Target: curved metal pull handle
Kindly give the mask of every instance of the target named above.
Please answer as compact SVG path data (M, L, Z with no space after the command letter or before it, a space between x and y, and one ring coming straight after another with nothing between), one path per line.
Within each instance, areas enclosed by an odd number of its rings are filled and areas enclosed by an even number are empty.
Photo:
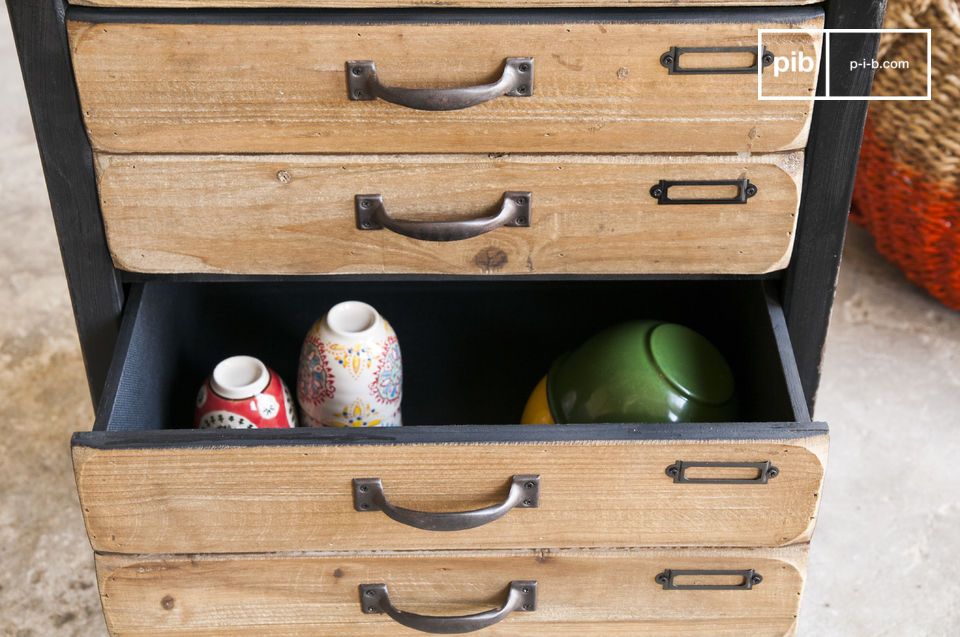
M489 101L501 96L528 97L533 94L533 58L506 58L501 78L492 84L450 89L414 89L386 86L379 81L374 61L347 61L346 67L348 98L355 101L363 101L379 99L412 109L430 111L444 111L464 109Z
M379 230L385 228L402 235L420 240L441 242L462 240L480 235L500 227L529 227L530 223L532 192L504 192L499 211L490 216L454 221L416 221L391 218L386 211L381 194L355 195L356 227L361 230Z
M407 612L396 608L391 602L385 584L361 584L359 588L361 608L364 614L386 614L399 624L421 632L436 634L459 634L477 631L501 621L513 612L533 612L536 608L537 581L511 581L505 601L501 607L472 615L460 616L428 616Z
M381 511L390 518L405 525L424 530L435 531L459 531L478 527L494 521L502 517L513 508L537 508L539 504L539 475L516 475L511 478L511 482L506 499L501 503L490 507L464 512L426 512L407 509L393 505L386 498L380 478L353 479L354 509L360 512Z

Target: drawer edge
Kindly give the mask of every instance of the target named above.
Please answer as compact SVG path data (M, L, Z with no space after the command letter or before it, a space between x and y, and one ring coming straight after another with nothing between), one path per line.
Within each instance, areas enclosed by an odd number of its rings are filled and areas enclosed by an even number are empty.
M209 430L175 429L132 431L91 431L74 433L70 442L76 458L79 448L105 452L140 449L207 449L228 447L279 446L433 444L587 443L656 441L739 441L762 440L787 443L816 438L826 439L829 429L827 423L815 421L807 423L688 423L565 425L457 425L409 426L382 433L365 430L342 430L334 428L300 428L288 430Z
M682 7L679 12L675 1L663 1L657 6L639 6L626 0L620 5L615 1L596 6L544 5L523 8L491 2L487 8L479 5L457 8L455 0L448 1L446 7L433 2L426 7L392 4L385 8L364 7L344 1L340 7L337 2L329 2L323 11L305 7L287 6L281 9L245 7L209 6L186 10L163 6L164 0L147 0L136 7L122 6L122 0L102 0L98 2L72 2L67 5L66 19L71 22L97 24L128 24L133 23L156 24L354 24L359 20L368 24L409 24L420 23L461 24L535 24L572 22L627 22L643 24L674 23L730 23L747 22L759 24L778 23L793 25L824 18L825 13L818 0L808 0L792 4L764 2L765 6L745 6L740 2L730 2L733 6L714 4Z

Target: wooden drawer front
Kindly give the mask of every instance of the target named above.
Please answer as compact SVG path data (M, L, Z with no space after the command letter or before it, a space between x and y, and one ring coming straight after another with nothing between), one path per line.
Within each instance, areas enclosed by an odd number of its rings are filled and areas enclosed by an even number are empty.
M197 156L99 155L98 164L101 202L110 248L117 266L128 271L298 274L321 273L443 273L468 274L619 273L760 273L786 267L791 253L800 193L802 153L762 155L745 159L730 157L597 156L434 156ZM466 220L494 214L507 191L530 191L529 227L501 227L466 240L441 242L403 236L391 230L360 231L355 213L355 194L382 194L385 212L392 218L442 222L452 228ZM727 201L744 188L753 187L757 193L742 203L664 205L650 193L662 180L727 181L727 185L669 187L669 196Z
M537 583L536 608L533 612L513 612L502 621L477 633L486 637L623 637L675 635L703 636L781 636L793 631L805 574L806 546L785 550L735 550L547 551L488 553L329 554L290 556L208 557L96 557L101 596L108 626L113 635L204 635L385 637L423 634L400 626L384 614L363 614L360 609L358 586L364 584L386 583L391 603L402 610L428 615L465 615L500 606L509 581L534 579ZM655 578L666 569L754 570L763 580L749 590L664 590ZM736 576L698 576L699 583L730 583L743 580Z
M808 421L780 309L758 282L573 282L492 284L479 296L474 286L449 282L361 284L347 281L333 283L200 284L150 283L134 287L95 431L77 435L73 443L76 478L90 540L96 550L123 553L216 553L312 550L382 550L656 546L774 546L806 541L812 531L825 464L826 426ZM404 355L403 427L388 429L318 429L239 431L166 429L188 425L197 385L224 353L248 352L268 362L292 384L300 342L308 327L333 301L358 297L380 309L396 329ZM528 394L556 356L604 326L653 312L665 319L683 322L709 336L731 362L737 377L743 422L525 426L515 424ZM539 507L514 507L503 516L473 529L449 532L422 530L388 518L382 511L355 509L354 479L380 478L386 499L395 506L430 512L456 512L492 506L506 499L512 476L540 476ZM746 479L745 483L679 482L668 471L677 461L739 463L747 466L692 468L685 477ZM777 468L765 481L757 462Z
M669 74L660 59L672 47L756 47L758 28L819 28L824 18L818 8L706 13L616 11L607 17L557 13L531 17L507 13L479 18L474 14L418 13L414 24L406 14L377 18L364 14L330 19L319 13L293 19L260 15L250 20L227 13L210 16L210 24L190 24L196 14L162 15L163 22L126 22L143 17L87 11L69 22L73 62L86 124L95 149L118 152L717 152L793 150L804 146L813 101L759 101L756 74ZM424 112L380 101L352 101L347 97L345 63L356 60L372 60L383 83L406 88L444 88L485 84L500 77L506 57L531 57L534 61L532 96L504 97L460 111ZM818 63L808 72L786 72L775 78L772 66L764 71L765 94L813 95ZM818 60L820 37L800 31L765 35L766 46L776 54L796 52ZM686 66L749 67L755 54L699 54L687 55Z
M522 444L400 444L348 446L331 445L203 449L105 450L77 447L74 458L79 492L92 545L98 550L124 553L379 549L701 545L774 546L807 540L811 532L824 468L821 456L826 440L822 432L789 441L700 441L689 443L664 440ZM406 526L377 511L360 512L354 509L352 479L381 478L386 497L394 505L422 511L462 511L491 506L505 499L512 475L540 475L540 500L538 509L516 508L495 522L471 530L441 533ZM765 484L677 484L665 471L677 461L771 462L781 473ZM756 477L757 469L745 468L737 470L699 469L699 476Z

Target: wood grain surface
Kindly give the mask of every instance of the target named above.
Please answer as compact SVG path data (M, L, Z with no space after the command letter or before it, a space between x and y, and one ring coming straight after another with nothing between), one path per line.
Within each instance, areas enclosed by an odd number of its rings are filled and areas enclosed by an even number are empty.
M803 586L807 545L775 550L670 549L598 551L543 551L279 555L261 556L97 556L99 584L107 622L112 634L138 636L190 635L387 637L420 634L395 624L388 616L360 613L358 585L385 582L392 602L403 610L432 615L453 615L474 613L500 606L510 580L537 580L537 609L533 612L517 612L481 633L489 637L509 637L768 636L780 636L792 632ZM666 569L755 569L764 581L750 590L700 591L664 590L655 581L656 575ZM726 577L701 577L703 584L730 580Z
M105 450L74 446L74 467L87 530L95 550L122 553L214 553L307 550L371 550L660 546L774 546L806 541L812 532L825 465L825 435L784 441L670 441L489 444L437 444L358 446L270 446ZM513 510L491 524L460 532L429 532L402 525L379 512L358 512L353 509L352 478L382 478L386 497L397 506L426 511L460 511L489 506L504 500L511 475L541 475L540 508ZM664 471L677 460L761 462L769 459L781 472L766 484L676 484Z
M801 148L805 143L813 101L758 101L756 74L670 75L659 60L671 47L757 46L757 27L798 29L821 27L822 17L801 19L757 23L730 21L702 22L487 24L436 23L432 24L189 24L69 22L69 29L76 79L89 135L95 149L115 152L188 153L377 152L760 152ZM535 59L533 96L526 98L500 98L462 111L420 112L381 101L350 101L346 94L345 63L350 60L373 60L385 84L418 88L447 88L489 83L500 76L505 57L528 56ZM808 73L764 71L764 94L813 95L819 64ZM821 40L805 32L767 34L764 44L780 56L797 50L818 59ZM743 65L711 53L684 56L686 66Z
M118 268L135 272L280 274L357 273L547 274L551 273L762 273L786 267L790 257L800 195L802 152L748 157L567 156L199 156L97 155L102 210L111 252ZM353 195L379 193L390 216L403 219L458 221L494 214L505 191L532 191L532 211L529 228L500 228L469 240L436 242L407 238L389 230L365 231L356 228ZM661 180L734 180L744 178L759 188L746 204L658 205L649 190ZM670 197L731 197L736 187L670 188Z

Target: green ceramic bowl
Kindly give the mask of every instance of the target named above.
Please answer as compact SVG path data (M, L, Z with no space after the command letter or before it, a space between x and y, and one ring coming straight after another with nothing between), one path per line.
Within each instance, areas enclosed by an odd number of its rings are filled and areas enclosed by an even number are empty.
M548 374L547 397L550 409L557 423L721 422L737 420L735 388L732 371L721 353L702 335L682 325L655 321L635 321L616 326L599 333L574 351L558 359Z

